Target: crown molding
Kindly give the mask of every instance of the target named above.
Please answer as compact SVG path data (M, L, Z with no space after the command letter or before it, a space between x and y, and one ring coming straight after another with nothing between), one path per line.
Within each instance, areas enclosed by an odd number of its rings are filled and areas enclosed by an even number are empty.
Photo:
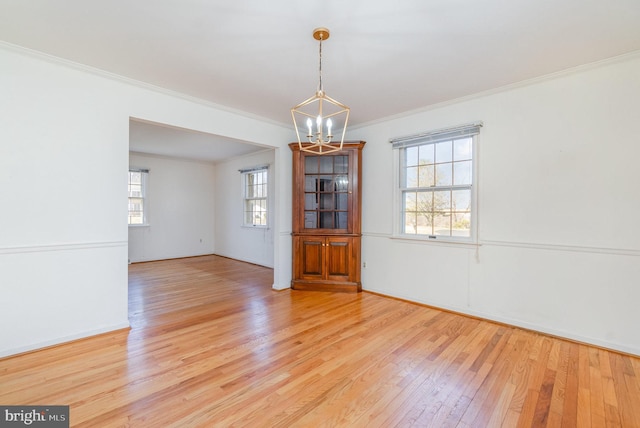
M72 61L39 51L16 45L0 40L0 48L8 51L54 64L59 65L131 86L169 96L205 106L214 109L237 115L283 128L288 129L292 127L277 121L223 105L214 103L200 98L162 87L113 73L94 67Z
M418 114L477 99L526 87L545 82L595 69L635 59L640 57L640 50L636 50L631 52L577 66L551 73L490 89L465 96L406 111L396 114L360 124L350 127L350 130L363 128Z

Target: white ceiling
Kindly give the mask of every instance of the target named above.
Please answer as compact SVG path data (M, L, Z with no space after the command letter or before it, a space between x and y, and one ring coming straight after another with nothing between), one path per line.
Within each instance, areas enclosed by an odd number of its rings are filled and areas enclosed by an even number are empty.
M588 63L640 50L640 0L405 0L393 1L371 0L184 0L180 1L160 0L0 0L0 40L18 45L257 115L290 126L290 107L314 94L318 81L318 42L311 36L314 27L329 27L332 37L323 44L323 82L326 93L351 107L351 125L361 124Z
M138 120L130 120L129 130L130 152L147 153L164 156L199 160L209 162L216 162L266 149L260 146L249 144L243 141L181 128L173 127L161 124Z

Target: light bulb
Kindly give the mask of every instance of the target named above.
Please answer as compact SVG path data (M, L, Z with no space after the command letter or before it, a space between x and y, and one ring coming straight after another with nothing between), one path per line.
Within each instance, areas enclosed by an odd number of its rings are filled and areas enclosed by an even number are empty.
M327 130L328 136L331 136L331 129L332 125L332 121L329 117L329 119L327 119L327 124L328 132Z
M311 136L312 134L312 122L311 118L308 118L306 124L307 122L308 131L308 135Z

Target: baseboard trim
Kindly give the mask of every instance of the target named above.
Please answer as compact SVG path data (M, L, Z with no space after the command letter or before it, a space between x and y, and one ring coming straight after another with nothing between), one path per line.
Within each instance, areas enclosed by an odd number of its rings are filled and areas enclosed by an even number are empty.
M606 350L632 356L636 358L640 357L640 349L589 337L583 336L560 330L547 328L538 325L503 317L495 316L478 311L469 310L431 302L418 301L406 297L394 295L370 289L363 289L363 291L383 297L399 300L458 315L495 323L509 327L519 328L552 337L590 346L594 346Z
M201 257L205 256L216 255L216 254L209 252L199 254L177 255L165 256L161 256L153 258L133 259L129 259L129 264L142 263L170 260L185 259L190 258Z
M127 330L131 328L129 321L120 323L107 327L90 330L75 334L61 337L46 341L32 344L16 348L4 350L0 350L0 360L6 358L10 358L34 352L64 344L97 336L116 332L120 330Z
M291 288L289 284L281 285L275 283L273 284L272 285L272 289L276 291L281 291L286 290Z
M227 258L255 265L271 269L274 269L274 267L275 266L266 264L260 261L244 258L237 258L239 257L233 255L229 255L217 252L217 253L212 254L218 256Z

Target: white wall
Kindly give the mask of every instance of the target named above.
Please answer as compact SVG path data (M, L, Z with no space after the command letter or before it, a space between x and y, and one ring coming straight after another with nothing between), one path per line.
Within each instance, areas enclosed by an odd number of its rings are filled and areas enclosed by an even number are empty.
M129 166L149 169L147 188L147 208L148 226L129 226L129 258L131 262L157 260L210 254L214 253L214 174L215 168L213 164L137 153L130 153Z
M262 144L268 147L284 147L291 137L291 130L274 124L94 70L0 43L0 185L1 204L0 221L0 357L101 332L127 327L127 172L129 163L128 130L131 117ZM279 258L275 268L276 288L288 283L290 276L290 258ZM278 203L278 208L286 209L291 187L281 183L283 196ZM284 163L283 171L291 170L289 157L279 155L275 161ZM288 251L285 241L276 243L276 250ZM274 227L282 227L278 220Z
M215 177L216 210L215 219L215 254L269 267L274 267L274 233L273 233L275 201L274 197L275 191L275 150L266 150L254 154L238 157L216 164ZM269 164L268 175L268 228L243 227L243 200L242 175L238 170Z
M640 314L636 307L640 297L640 230L636 218L640 208L636 162L640 153L635 124L640 114L640 58L635 56L502 92L455 103L354 130L349 137L368 141L364 151L363 238L363 288L569 337L640 355ZM126 172L128 168L128 126L131 117L262 144L275 149L274 288L288 288L291 275L291 154L286 144L291 141L292 130L194 100L0 44L0 191L2 206L0 221L0 356L127 326L127 277ZM391 239L393 165L389 138L482 119L479 156L480 249Z
M363 188L363 260L368 264L362 274L363 289L500 321L640 355L640 310L640 226L637 219L640 208L638 169L640 150L637 127L640 110L640 55L633 55L482 96L456 102L353 130L349 138L365 140ZM393 219L393 156L389 138L483 120L484 126L479 137L479 248L392 239Z
M284 145L285 146L275 149L275 163L274 174L270 175L276 190L274 196L275 207L273 216L274 222L274 238L275 242L274 261L274 279L273 288L279 290L290 288L292 276L292 189L291 181L292 173L292 153L288 146Z
M122 124L118 98L122 96L122 88L114 82L77 72L30 57L0 50L0 177L0 229L0 356L22 351L82 336L128 326L127 313L126 226L123 222L125 197L121 190L126 184L125 170L128 163L128 128Z

